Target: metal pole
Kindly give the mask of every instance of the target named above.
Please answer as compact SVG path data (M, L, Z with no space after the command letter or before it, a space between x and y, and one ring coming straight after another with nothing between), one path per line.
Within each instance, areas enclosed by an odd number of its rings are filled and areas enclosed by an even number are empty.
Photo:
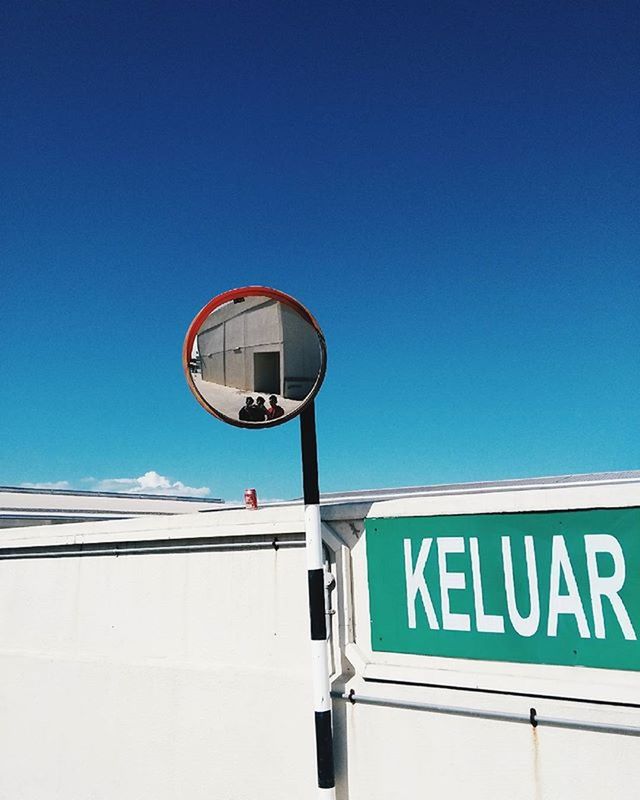
M312 665L318 796L324 800L335 800L335 773L334 769L328 638L325 601L324 571L319 494L316 433L314 405L312 401L301 413L301 439L307 564L308 574L310 630L311 635Z

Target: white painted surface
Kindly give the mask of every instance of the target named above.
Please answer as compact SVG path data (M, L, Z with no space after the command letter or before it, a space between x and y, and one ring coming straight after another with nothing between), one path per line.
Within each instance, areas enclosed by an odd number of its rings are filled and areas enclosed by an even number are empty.
M347 753L349 800L381 800L394 797L506 800L598 800L609 797L636 799L640 777L640 737L580 731L580 723L634 727L640 734L640 710L607 703L640 703L640 673L552 666L497 663L372 652L370 640L365 543L361 527L332 510L329 525L349 546L353 602L351 627L345 626L343 646L355 673L339 687L344 693L355 692L356 704L344 703L341 730ZM385 517L627 506L640 506L640 481L575 481L573 485L512 486L375 501L367 512L370 517ZM487 719L395 707L357 704L358 695L377 697L384 704L413 703L467 710L471 713L517 715L525 720L533 707L539 719L556 718L576 722L574 730Z
M0 487L0 529L32 525L57 524L65 522L130 518L140 516L179 514L192 513L224 507L224 501L217 499L189 498L106 492L88 492L54 489L39 489L15 487Z
M315 768L305 555L302 547L249 551L0 560L0 797L15 800L58 800L170 798L254 798L315 797ZM141 521L55 527L56 538L82 536L103 540L126 533L131 537L165 534L160 520L151 520L140 531ZM181 535L206 534L198 516L183 517ZM24 532L44 544L51 529L30 529ZM255 518L262 512L241 512L248 515L249 532L261 527Z
M0 799L41 800L212 798L226 800L315 797L315 762L305 557L302 547L274 549L264 545L264 537L301 535L304 529L303 506L291 505L254 511L228 510L206 514L9 530L3 536L3 547L82 545L200 541L205 537L226 547L212 552L0 560ZM479 718L334 701L338 798L353 800L400 798L485 798L493 800L635 800L640 782L640 738ZM362 517L370 504L323 506L324 540L332 550L336 588L331 594L334 691L377 697L384 703L421 703L491 713L526 716L532 706L540 717L640 728L640 709L612 703L640 703L640 673L393 655L371 652ZM371 516L578 508L640 505L640 480L571 485L493 488L488 490L375 502ZM262 550L245 546L262 537Z
M349 800L385 800L408 797L454 800L472 798L483 800L568 800L580 798L638 798L638 739L538 728L523 725L429 714L425 712L355 705L347 708L347 727L349 738ZM439 693L439 699L455 702L456 698Z

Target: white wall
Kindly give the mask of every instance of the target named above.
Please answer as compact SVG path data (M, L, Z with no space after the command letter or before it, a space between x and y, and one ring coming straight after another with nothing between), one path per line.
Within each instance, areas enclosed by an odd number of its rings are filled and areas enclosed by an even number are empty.
M353 587L353 593L336 602L345 621L339 635L352 672L333 687L341 694L354 693L355 703L336 701L341 746L345 751L344 771L349 800L386 800L390 798L444 798L452 800L602 800L611 796L617 800L637 798L640 775L640 708L631 707L640 703L640 672L517 664L404 655L371 651L364 526L337 508L326 510L327 535L341 541L336 567L343 581ZM370 517L425 516L449 514L640 506L640 482L634 480L519 489L497 487L488 491L459 492L378 502L360 511ZM589 725L635 728L636 736L580 730ZM534 729L526 720L532 707L541 723ZM572 726L564 730L545 724L544 720L567 722ZM495 715L514 716L523 722L494 720ZM380 705L359 703L359 697L377 701ZM402 706L425 706L421 711Z
M235 800L315 797L315 760L310 681L305 558L301 547L303 518L300 505L257 510L228 510L178 517L15 529L3 535L0 566L0 797L12 800L133 800L174 798ZM334 708L339 795L342 800L385 800L389 798L484 798L494 800L635 800L638 791L640 738L578 729L581 723L640 727L640 679L637 672L495 663L375 653L370 649L363 515L420 515L640 504L640 482L569 487L496 490L368 504L327 506L322 510L338 588L331 594L334 689L338 695L354 690L356 705L336 698ZM526 716L533 706L541 720L554 718L577 723L570 730L490 719L495 714ZM121 548L121 555L68 555L64 558L53 547L82 545L86 552L98 547ZM8 548L47 546L39 558L8 558ZM402 703L424 704L432 710L403 709ZM367 697L389 705L366 705L358 700ZM457 713L434 713L435 705ZM151 552L171 545L177 552ZM280 539L279 550L270 545L274 535Z
M15 800L88 800L140 800L144 798L254 798L312 797L315 773L310 687L305 559L301 547L254 550L0 560L0 797ZM249 512L229 512L222 533L216 515L183 517L178 526L155 520L57 526L53 537L51 529L16 530L16 544L71 542L85 536L87 541L164 540L168 536L219 536L237 532L232 520ZM275 524L269 511L256 513L268 535L302 528L299 508ZM245 543L252 538L250 524L239 534Z

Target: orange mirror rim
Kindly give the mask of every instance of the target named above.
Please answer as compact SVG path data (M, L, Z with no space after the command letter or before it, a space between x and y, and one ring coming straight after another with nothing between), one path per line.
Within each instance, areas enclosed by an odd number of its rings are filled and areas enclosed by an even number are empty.
M249 286L230 290L216 296L201 309L190 324L185 337L182 354L183 369L188 386L198 402L206 411L221 420L237 427L256 429L270 428L291 421L315 398L324 379L326 368L326 345L323 333L316 320L306 308L294 298L278 290L262 286ZM196 335L205 319L219 307L237 298L254 296L265 296L283 303L295 311L315 329L321 350L321 366L316 380L309 394L294 411L276 420L263 423L250 423L228 417L207 403L196 387L189 366L192 350Z

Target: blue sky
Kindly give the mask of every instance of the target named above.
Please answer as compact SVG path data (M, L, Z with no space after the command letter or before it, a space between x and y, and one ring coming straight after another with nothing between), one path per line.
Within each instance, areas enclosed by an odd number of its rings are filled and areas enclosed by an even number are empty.
M182 375L179 350L191 317L215 294L237 285L266 284L295 295L315 313L328 339L328 373L317 402L321 487L324 491L640 468L638 345L640 341L638 14L637 3L477 3L39 2L25 2L2 10L0 138L4 203L0 223L3 284L1 302L0 484L59 482L86 488L121 479L123 488L140 486L139 476L154 470L178 490L209 488L212 495L237 500L248 485L270 499L301 495L298 422L267 431L238 431L208 416L190 396Z

